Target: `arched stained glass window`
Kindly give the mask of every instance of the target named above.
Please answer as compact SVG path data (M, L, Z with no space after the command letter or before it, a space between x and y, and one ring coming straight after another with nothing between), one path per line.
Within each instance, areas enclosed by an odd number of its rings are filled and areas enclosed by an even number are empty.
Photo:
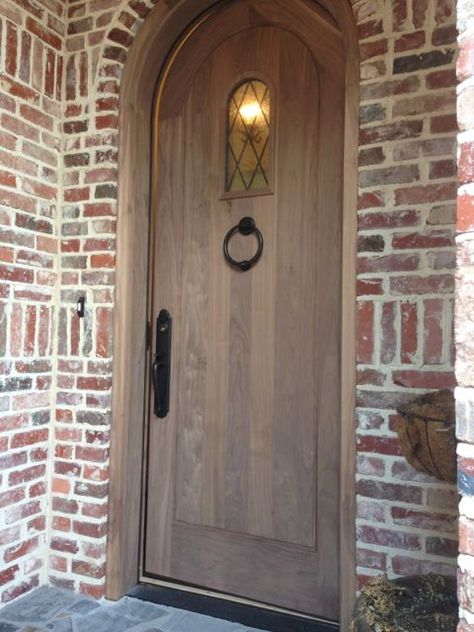
M226 178L226 192L231 193L248 192L267 189L269 185L270 125L270 92L268 87L263 81L256 79L249 79L239 84L229 99L228 112Z

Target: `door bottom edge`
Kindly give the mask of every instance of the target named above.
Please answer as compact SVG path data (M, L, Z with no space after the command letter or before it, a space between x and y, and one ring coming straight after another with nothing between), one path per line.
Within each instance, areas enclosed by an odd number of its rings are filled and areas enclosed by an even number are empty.
M127 593L129 597L177 608L244 625L250 627L271 632L337 632L341 629L338 622L273 606L263 603L218 592L147 575L140 578L139 583Z

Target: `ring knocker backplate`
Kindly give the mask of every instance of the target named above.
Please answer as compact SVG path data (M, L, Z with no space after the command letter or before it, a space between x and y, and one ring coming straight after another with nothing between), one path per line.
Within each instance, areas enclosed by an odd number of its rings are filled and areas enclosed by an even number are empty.
M262 234L257 227L253 218L249 217L245 217L240 220L239 224L233 227L227 234L224 240L224 245L223 249L225 258L231 266L241 271L249 271L259 260L263 252L263 247L264 243ZM249 260L236 261L229 253L229 243L232 237L237 234L238 233L244 236L248 236L252 234L256 234L258 241L258 248L256 254Z

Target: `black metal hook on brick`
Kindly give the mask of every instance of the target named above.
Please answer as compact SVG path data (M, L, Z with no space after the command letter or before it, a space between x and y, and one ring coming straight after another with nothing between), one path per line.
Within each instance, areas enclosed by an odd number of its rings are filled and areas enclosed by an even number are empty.
M241 271L249 271L259 260L263 252L264 240L261 232L257 227L253 218L249 217L245 217L240 220L239 224L233 227L227 234L224 240L224 255L227 261L231 266L240 270ZM238 233L244 236L248 236L252 234L256 235L258 242L258 248L256 254L249 260L236 261L229 253L229 243L232 237Z

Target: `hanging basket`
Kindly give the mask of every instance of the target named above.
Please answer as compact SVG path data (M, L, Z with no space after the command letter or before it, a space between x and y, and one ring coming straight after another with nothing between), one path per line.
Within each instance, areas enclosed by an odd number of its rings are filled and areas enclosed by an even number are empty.
M399 407L397 411L399 415L397 426L401 450L408 462L418 471L427 473L446 482L455 483L457 479L456 460L455 415L455 405L453 393L447 389L419 397L407 405Z
M458 617L458 606L456 594L456 578L431 574L406 577L389 581L386 576L380 576L369 582L362 591L356 605L351 632L456 632Z

